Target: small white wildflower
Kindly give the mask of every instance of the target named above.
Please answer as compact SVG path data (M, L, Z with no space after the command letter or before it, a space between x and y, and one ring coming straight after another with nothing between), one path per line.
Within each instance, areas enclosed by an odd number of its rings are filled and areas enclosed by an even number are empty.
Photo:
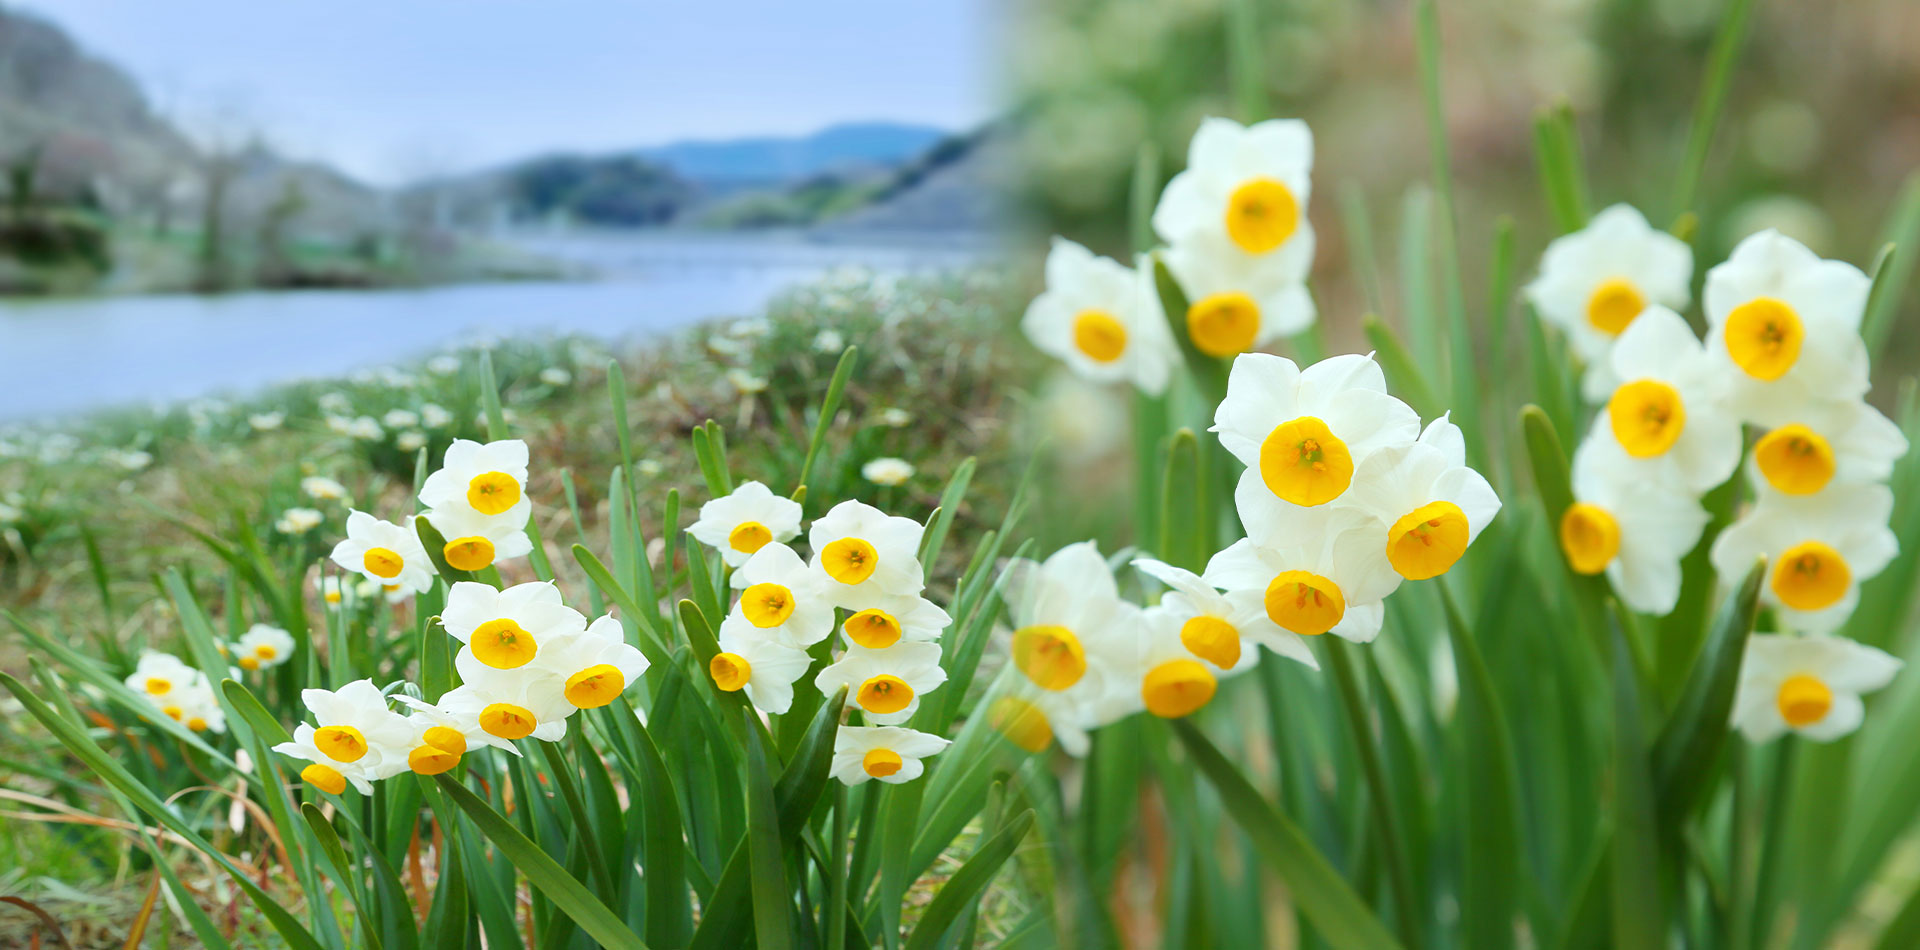
M461 363L458 357L451 355L443 354L429 359L426 364L427 370L436 375L446 376L455 374L461 369Z
M282 411L271 411L273 412L251 414L248 421L252 429L263 432L279 429L285 422L286 414Z
M153 457L150 453L140 450L114 450L108 453L108 460L117 466L127 471L134 472L143 470L152 463Z
M307 496L316 500L327 501L344 499L347 495L347 489L339 482L330 478L319 476L309 476L301 480L301 489Z
M350 398L343 392L334 391L321 395L318 400L319 408L324 412L334 414L344 414L352 410L352 404Z
M901 428L910 424L913 418L910 412L897 407L889 407L881 410L876 416L877 424L890 428Z
M421 407L419 412L421 423L428 428L435 429L443 428L452 423L454 418L452 413L444 407L434 403L427 403Z
M904 483L915 474L915 469L911 464L902 459L891 457L884 457L871 460L863 465L861 471L864 478L873 483L884 486L897 486Z
M657 460L649 458L640 460L636 465L636 469L639 474L650 478L659 476L664 470L664 466Z
M305 534L324 522L324 514L317 509L300 507L286 509L275 523L276 530L283 534L294 535Z
M821 330L814 339L812 346L815 351L824 354L837 354L844 350L846 344L844 336L840 331L831 328Z
M382 422L387 428L396 429L407 429L412 428L420 424L420 418L418 414L410 410L402 409L394 409L386 413L382 418Z
M538 377L541 382L551 387L564 387L572 382L572 373L563 367L552 366L544 369L540 372Z
M726 377L727 381L743 396L756 394L768 389L768 380L763 377L756 376L744 369L735 368L727 370Z
M369 416L359 416L348 425L347 434L356 439L364 441L377 441L384 438L385 433L378 422Z
M410 430L399 434L396 438L396 447L402 451L410 453L417 451L427 444L427 436L422 432Z

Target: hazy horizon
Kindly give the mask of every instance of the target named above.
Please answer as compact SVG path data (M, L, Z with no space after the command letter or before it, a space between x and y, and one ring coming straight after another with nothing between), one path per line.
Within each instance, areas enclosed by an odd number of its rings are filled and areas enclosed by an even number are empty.
M479 169L540 153L613 151L689 141L803 135L848 122L900 122L957 130L976 125L991 115L982 77L990 4L976 0L931 0L905 5L869 0L826 0L803 8L776 0L728 0L691 7L598 0L555 0L538 8L441 0L388 4L367 0L343 0L325 7L226 0L185 0L151 5L99 0L35 0L15 6L59 25L88 53L126 70L163 114L196 137L258 135L290 157L326 162L368 182L386 185Z

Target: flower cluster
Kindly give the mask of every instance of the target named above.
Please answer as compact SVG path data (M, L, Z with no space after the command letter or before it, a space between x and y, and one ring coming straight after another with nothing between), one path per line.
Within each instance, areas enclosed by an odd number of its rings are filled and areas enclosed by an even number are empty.
M225 732L225 717L214 693L213 679L173 654L148 650L141 655L134 671L124 681L127 688L149 701L165 715L195 732ZM217 644L219 651L239 668L225 671L234 678L239 678L242 670L250 672L268 669L284 664L292 658L297 643L287 630L257 622L232 643Z
M1759 742L1791 729L1820 740L1845 735L1861 722L1860 693L1886 684L1900 663L1877 649L1829 636L1843 624L1857 603L1860 583L1887 567L1897 552L1887 479L1908 445L1900 429L1867 402L1869 359L1859 331L1872 281L1849 263L1824 259L1771 229L1748 237L1706 275L1703 306L1708 335L1700 340L1682 316L1693 262L1684 242L1654 230L1631 207L1615 206L1549 246L1527 296L1541 316L1561 326L1588 365L1583 390L1601 406L1573 461L1574 502L1559 523L1560 544L1573 571L1606 575L1623 603L1650 614L1670 613L1681 593L1681 559L1697 545L1711 518L1700 500L1744 465L1750 506L1711 542L1710 560L1719 578L1728 583L1764 557L1769 567L1761 598L1783 630L1810 636L1760 635L1750 641L1735 719L1749 738ZM1748 451L1742 426L1758 435Z
M730 584L739 594L718 631L719 650L708 670L716 686L723 691L742 691L754 706L765 713L782 714L792 706L794 685L814 664L809 651L836 634L840 653L814 677L814 686L828 696L844 687L869 726L841 726L836 739L833 775L850 785L876 778L889 784L910 781L923 773L922 759L945 748L949 740L899 726L915 714L923 696L946 681L938 639L951 621L947 613L922 595L926 583L918 557L924 526L855 501L842 502L806 528L811 560L804 559L790 544L801 532L802 508L797 502L774 495L764 484L749 481L726 496L705 503L689 532L698 540L716 549L732 571Z
M426 477L418 497L428 510L421 516L410 516L396 525L355 509L346 521L347 536L334 547L330 558L339 566L381 585L392 601L432 588L435 569L418 535L414 518L423 516L445 541L441 554L450 567L467 572L483 570L501 559L527 556L533 547L526 531L532 507L524 492L528 469L528 446L520 439L482 443L456 439L445 453L443 467Z
M1167 244L1160 257L1187 297L1187 311L1180 323L1195 351L1210 357L1229 358L1307 329L1316 320L1316 308L1305 283L1314 255L1315 235L1306 214L1313 155L1312 134L1304 122L1292 119L1269 120L1247 127L1223 118L1206 118L1191 141L1187 168L1169 181L1151 218L1154 230ZM1023 319L1023 330L1039 349L1064 361L1075 372L1094 381L1126 381L1151 394L1161 393L1179 356L1146 254L1132 269L1057 237L1046 263L1046 290L1033 301Z
M1210 702L1220 678L1250 670L1260 647L1317 667L1304 638L1329 633L1363 644L1379 635L1386 599L1403 581L1433 578L1448 571L1501 508L1485 478L1466 464L1462 432L1444 416L1422 428L1417 413L1387 392L1382 371L1370 356L1340 355L1302 369L1288 359L1262 353L1237 357L1213 427L1225 449L1245 465L1234 500L1247 536L1214 555L1200 575L1149 558L1133 565L1168 588L1156 604L1143 609L1121 599L1113 576L1090 541L1068 546L1041 564L1017 563L1010 568L1011 660L1020 675L989 712L997 726L1016 743L1037 752L1057 737L1070 754L1083 754L1088 730L1143 709L1166 719L1188 715Z

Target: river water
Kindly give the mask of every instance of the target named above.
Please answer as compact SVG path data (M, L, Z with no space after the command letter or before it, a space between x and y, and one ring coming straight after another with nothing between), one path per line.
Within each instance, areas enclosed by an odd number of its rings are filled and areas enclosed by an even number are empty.
M612 340L652 334L713 317L755 314L780 290L849 265L898 274L946 271L985 259L990 242L973 238L928 236L901 240L855 239L824 242L791 235L761 236L659 234L642 236L529 238L517 241L529 249L592 271L592 280L471 284L418 289L295 291L0 301L0 421L34 420L126 404L246 391L294 379L335 377L360 367L401 362L473 336L578 333Z

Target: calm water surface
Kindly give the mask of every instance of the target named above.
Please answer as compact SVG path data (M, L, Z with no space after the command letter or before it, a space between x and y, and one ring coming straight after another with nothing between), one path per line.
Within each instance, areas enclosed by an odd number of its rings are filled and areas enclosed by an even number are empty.
M815 243L796 238L661 235L524 240L534 250L593 269L595 280L480 284L405 290L260 292L214 296L176 295L0 303L0 420L36 419L123 404L246 391L299 378L336 376L360 367L401 362L472 336L577 333L612 339L651 334L711 317L754 314L778 291L848 265L897 274L949 270L984 258L983 241L905 239L894 243Z

